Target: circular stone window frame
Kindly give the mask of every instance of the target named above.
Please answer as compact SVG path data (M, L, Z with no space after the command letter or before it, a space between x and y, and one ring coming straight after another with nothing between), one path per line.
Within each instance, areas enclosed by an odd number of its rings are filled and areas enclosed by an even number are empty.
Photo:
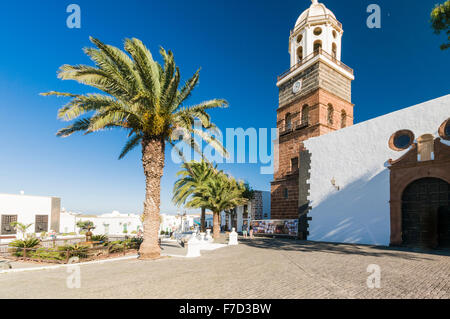
M391 136L389 140L389 148L390 148L395 151L403 151L407 149L414 143L415 137L414 133L412 131L408 130L400 130L391 135ZM402 135L408 135L410 138L410 142L407 147L401 148L395 146L394 142L397 137L401 136Z
M321 27L317 27L313 30L313 34L318 37L319 36L323 33L323 29Z
M450 125L450 118L449 118L443 122L439 128L438 132L440 137L445 140L448 141L450 141L450 135L447 135L445 132L445 127L446 129L447 125Z

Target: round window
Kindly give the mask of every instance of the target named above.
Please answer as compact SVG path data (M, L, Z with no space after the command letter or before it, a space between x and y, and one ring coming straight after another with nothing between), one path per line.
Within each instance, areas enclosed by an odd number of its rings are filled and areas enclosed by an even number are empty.
M439 129L439 135L442 139L446 140L450 140L450 118L443 122Z
M299 43L302 41L303 37L302 35L299 35L296 40L298 44Z
M407 148L413 144L414 140L414 133L408 130L402 130L393 134L390 139L389 143L389 147L394 150L399 151L407 149Z
M322 29L320 27L316 27L318 28L315 28L313 32L315 36L319 36L322 32Z

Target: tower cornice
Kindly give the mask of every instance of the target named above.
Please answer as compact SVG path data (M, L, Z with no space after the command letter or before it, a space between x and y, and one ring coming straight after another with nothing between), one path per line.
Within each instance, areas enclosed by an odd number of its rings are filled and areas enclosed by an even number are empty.
M324 63L331 67L344 76L351 80L354 80L354 71L349 67L340 61L335 59L324 51L320 50L313 53L311 56L304 59L279 76L277 80L278 80L276 85L279 87L288 81L295 76L319 61Z

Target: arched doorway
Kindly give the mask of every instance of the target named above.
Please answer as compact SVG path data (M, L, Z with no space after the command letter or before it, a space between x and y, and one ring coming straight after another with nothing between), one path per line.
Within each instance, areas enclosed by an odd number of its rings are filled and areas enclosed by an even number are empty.
M408 246L434 248L450 248L450 184L443 180L436 178L423 178L413 182L407 186L402 195L402 241L404 245Z

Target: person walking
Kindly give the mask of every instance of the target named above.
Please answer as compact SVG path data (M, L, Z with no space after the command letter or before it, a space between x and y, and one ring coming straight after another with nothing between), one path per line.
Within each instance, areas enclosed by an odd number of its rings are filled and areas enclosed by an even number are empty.
M249 230L250 235L250 239L253 239L254 238L253 233L253 227L254 226L250 225Z

